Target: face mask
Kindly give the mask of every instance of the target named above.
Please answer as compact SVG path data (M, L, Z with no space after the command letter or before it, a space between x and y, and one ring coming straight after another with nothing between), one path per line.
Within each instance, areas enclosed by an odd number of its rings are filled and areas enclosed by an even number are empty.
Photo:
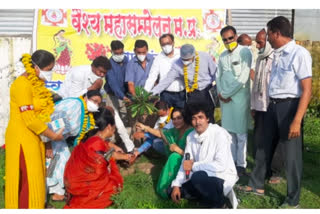
M164 45L166 46L162 46L162 48L163 52L167 55L171 53L173 49L173 46L171 45Z
M101 78L101 77L96 75L95 73L91 72L90 73L88 77L89 80L92 85L96 80Z
M232 51L237 47L238 43L235 41L228 44L225 44L226 49L230 50L228 51Z
M112 55L113 60L118 63L122 62L124 59L124 54L119 54L121 55Z
M186 66L190 65L190 64L193 62L189 60L187 61L182 60L183 64Z
M51 81L52 77L53 71L44 71L40 69L39 68L40 71L39 78L43 79L47 81Z
M99 108L93 101L89 100L87 100L87 108L89 112L98 112L98 108Z
M141 62L143 62L145 60L146 56L147 55L137 55L138 60Z

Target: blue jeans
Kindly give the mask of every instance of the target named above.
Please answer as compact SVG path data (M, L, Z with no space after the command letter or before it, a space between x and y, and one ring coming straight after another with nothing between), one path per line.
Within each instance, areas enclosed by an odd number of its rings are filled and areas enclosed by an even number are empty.
M151 146L158 152L162 154L165 154L165 150L163 142L160 138L158 138L153 135L149 133L145 133L145 137L147 138L145 142L138 148L138 152L141 153L142 153L148 150Z

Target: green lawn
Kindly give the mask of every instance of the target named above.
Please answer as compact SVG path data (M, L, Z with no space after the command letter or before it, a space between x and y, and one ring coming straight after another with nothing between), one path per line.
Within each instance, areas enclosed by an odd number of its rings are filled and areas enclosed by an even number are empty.
M115 202L111 208L197 208L198 205L184 200L179 204L175 204L171 201L167 200L163 200L156 195L154 190L161 168L165 162L165 158L152 159L145 157L140 157L136 164L133 166L136 171L132 174L124 176L124 190L119 194L114 196L113 198ZM300 208L320 208L320 135L320 118L307 118L305 121L305 148L303 155L304 163L302 185L300 201ZM263 197L251 194L247 194L236 191L237 196L240 201L239 208L277 208L283 201L286 195L286 180L284 179L280 184L272 185L266 184L266 195ZM4 174L4 150L0 148L0 208L4 208L4 182L3 178ZM138 168L138 164L150 162L155 166L151 170L151 174L147 174ZM253 164L252 156L248 155L248 171L251 171ZM57 208L62 208L65 204L62 202L50 202ZM247 184L248 177L244 177L239 180L238 184ZM249 142L248 151L251 155L251 143L252 133L249 133Z

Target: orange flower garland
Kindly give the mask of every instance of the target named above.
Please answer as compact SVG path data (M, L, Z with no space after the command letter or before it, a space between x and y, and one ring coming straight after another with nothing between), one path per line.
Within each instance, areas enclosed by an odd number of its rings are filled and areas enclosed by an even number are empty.
M24 54L22 57L22 62L28 75L27 78L31 83L34 90L33 89L34 96L40 99L41 109L39 110L35 110L36 115L41 121L46 122L50 122L51 118L50 117L54 110L54 103L53 101L51 92L45 86L45 82L39 78L36 74L35 70L32 66L31 54Z
M198 81L199 65L199 56L198 52L196 52L195 63L195 72L193 82L192 88L191 89L189 88L188 77L188 72L187 72L188 70L186 65L185 64L183 68L184 74L184 81L187 94L188 93L193 92L194 90L198 88Z

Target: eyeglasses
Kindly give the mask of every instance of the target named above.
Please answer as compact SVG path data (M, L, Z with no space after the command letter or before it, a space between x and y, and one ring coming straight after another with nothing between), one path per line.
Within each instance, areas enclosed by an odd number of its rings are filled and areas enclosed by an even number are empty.
M234 39L234 36L230 36L232 37L224 38L222 39L224 43L225 42L230 41Z

